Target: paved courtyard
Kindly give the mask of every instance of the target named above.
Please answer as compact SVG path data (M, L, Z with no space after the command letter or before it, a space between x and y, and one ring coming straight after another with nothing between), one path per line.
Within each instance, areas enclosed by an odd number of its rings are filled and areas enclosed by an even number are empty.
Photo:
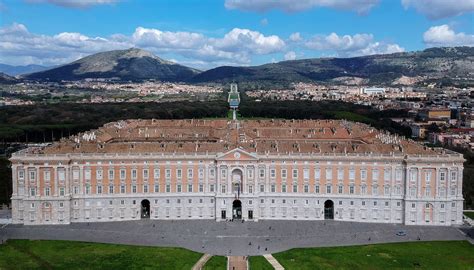
M297 247L313 247L336 246L381 243L394 242L444 240L465 240L467 236L454 227L410 226L391 224L379 224L330 221L270 221L248 222L217 222L210 220L166 221L146 220L132 221L93 223L74 223L70 225L42 225L38 226L8 225L0 229L0 238L4 241L8 239L31 239L68 240L153 246L177 246L204 253L229 256L260 255L282 251ZM396 236L398 230L404 230L407 236Z

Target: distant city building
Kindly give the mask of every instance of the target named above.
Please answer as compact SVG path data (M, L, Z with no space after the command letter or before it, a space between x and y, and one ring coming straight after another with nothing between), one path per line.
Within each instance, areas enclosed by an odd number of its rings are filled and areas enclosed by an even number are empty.
M449 120L451 117L451 110L448 108L430 108L426 109L420 110L419 114L422 119L425 120L432 119L445 120Z
M331 120L272 120L230 121L224 120L131 120L109 123L98 129L67 138L48 146L31 147L13 154L11 158L13 181L12 211L14 224L68 224L72 222L96 222L147 219L172 220L195 219L209 219L219 221L231 219L260 220L316 220L333 219L344 221L422 225L450 225L462 223L463 198L462 193L463 158L461 154L438 148L429 148L411 141L377 130L365 124Z
M371 95L378 95L385 94L385 88L370 87L368 88L363 88L362 90L362 94Z

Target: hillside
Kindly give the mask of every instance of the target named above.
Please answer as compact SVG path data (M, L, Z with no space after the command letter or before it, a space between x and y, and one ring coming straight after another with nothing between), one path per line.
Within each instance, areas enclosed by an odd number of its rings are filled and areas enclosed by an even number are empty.
M59 81L62 80L78 80L88 78L116 78L122 80L139 80L154 79L164 81L186 81L195 75L200 71L164 60L147 51L134 48L124 50L119 50L103 52L88 56L68 64L44 71L29 74L22 77L26 79Z
M18 81L17 79L2 72L0 72L0 84L10 84L17 83Z
M251 81L284 83L300 81L337 82L348 80L366 82L374 84L383 83L408 84L422 80L438 79L446 77L451 78L462 78L472 81L474 80L474 47L456 47L454 48L433 48L417 52L399 53L383 55L376 55L347 58L321 58L287 61L251 67L218 67L198 74L191 81L196 82L228 82L232 81L247 82Z
M4 64L0 64L0 72L2 72L11 76L15 76L25 74L42 71L45 70L52 68L50 67L46 67L46 66L31 64L33 65L15 66Z

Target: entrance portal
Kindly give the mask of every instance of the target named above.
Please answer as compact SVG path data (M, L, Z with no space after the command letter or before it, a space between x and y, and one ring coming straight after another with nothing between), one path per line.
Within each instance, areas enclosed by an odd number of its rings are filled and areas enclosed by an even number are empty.
M141 201L141 218L150 218L150 201L146 199Z
M326 200L324 204L324 219L334 219L334 204L332 200Z
M233 207L233 212L232 210L233 218L234 219L241 219L242 217L242 204L240 200L234 200L232 205Z

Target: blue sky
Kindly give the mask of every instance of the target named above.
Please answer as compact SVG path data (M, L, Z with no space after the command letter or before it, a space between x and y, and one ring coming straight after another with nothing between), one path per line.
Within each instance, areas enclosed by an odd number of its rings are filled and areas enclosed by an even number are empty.
M149 50L163 58L203 69L211 68L220 65L255 65L277 61L317 57L346 57L372 54L419 50L435 46L474 46L474 0L300 0L296 2L289 0L188 0L147 0L0 0L0 62L14 65L33 64L54 65L66 63L95 52L132 47L139 47Z

